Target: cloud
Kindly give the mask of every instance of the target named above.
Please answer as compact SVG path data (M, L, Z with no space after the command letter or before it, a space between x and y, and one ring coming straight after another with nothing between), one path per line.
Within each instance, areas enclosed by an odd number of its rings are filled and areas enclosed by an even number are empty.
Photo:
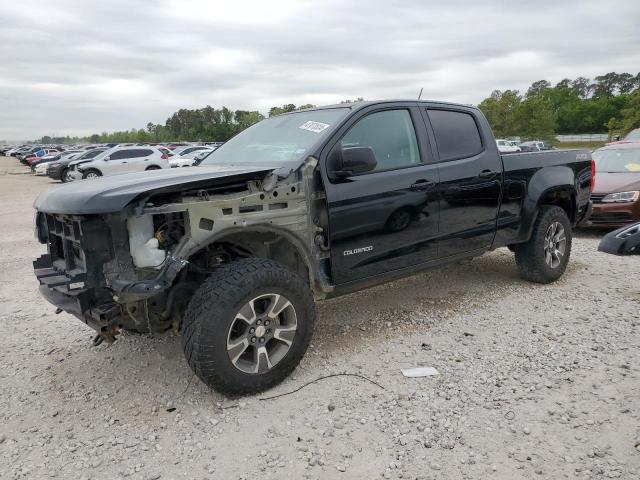
M610 71L637 73L640 63L640 3L624 1L526 1L487 0L483 2L441 1L338 0L312 1L251 1L169 0L153 2L138 0L91 2L79 0L24 0L3 5L0 59L0 140L33 138L48 134L82 134L142 127L149 121L161 123L178 108L195 108L207 105L266 111L272 106L284 103L332 103L348 98L413 98L424 87L423 97L477 104L494 89L525 89L534 81L601 75Z

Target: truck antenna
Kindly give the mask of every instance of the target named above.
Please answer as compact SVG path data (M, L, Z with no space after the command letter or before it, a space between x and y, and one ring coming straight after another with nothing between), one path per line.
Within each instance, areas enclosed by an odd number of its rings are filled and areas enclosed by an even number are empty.
M421 98L422 92L423 92L423 88L421 88L419 93L418 100L422 99Z

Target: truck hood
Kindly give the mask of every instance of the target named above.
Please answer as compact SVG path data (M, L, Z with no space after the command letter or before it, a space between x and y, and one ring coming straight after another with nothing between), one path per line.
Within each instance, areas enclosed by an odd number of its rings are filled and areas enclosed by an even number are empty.
M593 193L602 194L630 191L636 191L640 190L640 172L622 172L618 173L600 172L596 172L595 183Z
M221 185L261 177L274 170L275 167L201 166L185 168L156 170L103 177L93 180L82 180L60 185L40 194L33 205L39 211L56 214L73 214L82 215L120 212L128 204L136 198L146 196L152 193L172 192L187 189L195 189Z

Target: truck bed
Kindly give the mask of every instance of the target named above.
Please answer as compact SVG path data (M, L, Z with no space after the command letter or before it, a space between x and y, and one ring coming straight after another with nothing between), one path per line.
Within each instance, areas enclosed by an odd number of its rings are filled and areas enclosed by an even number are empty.
M552 166L567 165L574 165L578 166L580 171L586 165L590 166L591 154L589 150L585 149L560 149L558 150L550 150L535 152L530 152L508 153L502 154L503 165L505 173L507 172Z

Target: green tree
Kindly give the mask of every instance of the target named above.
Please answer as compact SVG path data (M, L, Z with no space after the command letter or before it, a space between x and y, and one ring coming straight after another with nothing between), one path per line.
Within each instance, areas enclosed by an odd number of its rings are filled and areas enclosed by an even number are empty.
M296 106L293 104L286 104L281 107L272 107L269 111L269 117L291 112L296 110Z
M546 93L547 90L551 88L551 83L546 80L540 80L533 83L529 88L526 93L526 98L532 97Z
M496 137L509 137L519 135L518 125L516 121L517 113L522 101L522 98L517 90L506 90L503 92L499 90L494 90L489 98L485 99L478 105L488 120Z
M623 135L636 128L640 128L640 89L636 89L627 99L621 111L620 120L620 125Z
M588 78L584 77L579 77L571 82L571 87L576 93L580 98L584 100L590 97L593 91L594 86Z
M636 77L629 73L623 73L618 75L618 80L617 84L618 88L618 93L622 95L628 94L632 92L636 87Z
M348 99L340 101L341 104L348 103L353 103L365 101L363 97L357 97L356 99L352 100Z
M256 111L250 111L238 110L234 113L236 124L237 122L238 131L241 131L258 122L264 119L264 116L260 112Z
M540 94L525 99L519 106L515 115L517 128L521 136L532 139L540 139L551 140L554 136L556 128L556 114L554 111L552 102Z

